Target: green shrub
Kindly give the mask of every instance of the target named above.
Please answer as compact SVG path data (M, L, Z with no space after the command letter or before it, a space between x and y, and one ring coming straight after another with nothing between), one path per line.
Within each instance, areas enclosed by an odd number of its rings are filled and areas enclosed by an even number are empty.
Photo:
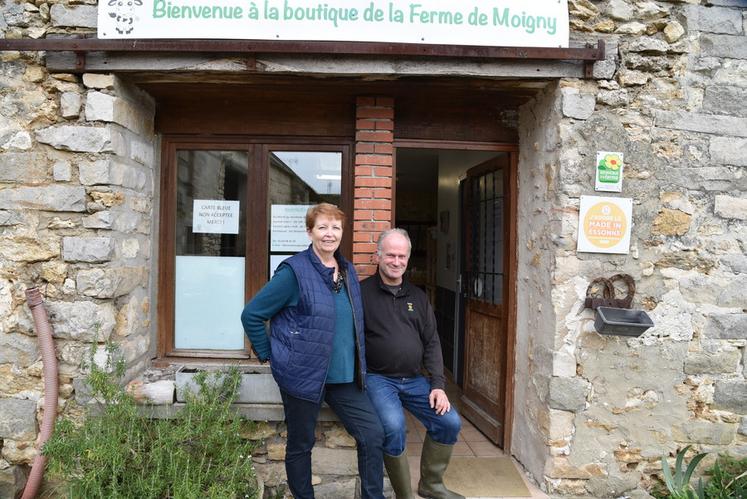
M712 467L706 473L710 478L705 489L706 498L711 499L738 499L747 498L747 458L738 459L727 455L720 455Z
M149 419L141 416L138 405L119 383L125 370L123 363L110 361L111 365L101 369L91 362L87 382L98 405L79 427L66 418L59 421L53 436L43 449L49 459L49 472L65 484L67 496L73 498L133 498L141 499L256 498L258 487L251 460L253 444L239 437L241 421L231 409L240 381L240 373L235 369L209 376L205 372L195 377L200 391L188 395L184 408L172 419Z
M662 470L665 484L669 493L668 497L672 499L705 499L704 486L701 478L695 488L689 483L693 473L698 464L707 454L703 453L695 455L685 469L683 466L684 458L690 447L689 445L682 449L676 454L674 471L671 470L667 461L667 456L662 456Z

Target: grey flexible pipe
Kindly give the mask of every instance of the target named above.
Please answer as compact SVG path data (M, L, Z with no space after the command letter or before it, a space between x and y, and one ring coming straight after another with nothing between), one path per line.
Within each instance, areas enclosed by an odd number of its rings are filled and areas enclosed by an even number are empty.
M39 345L42 354L44 391L44 412L38 442L39 452L35 458L21 499L34 499L41 485L47 458L42 453L42 447L51 436L53 432L57 414L58 396L58 369L51 327L40 290L36 286L25 290L26 298L33 317Z

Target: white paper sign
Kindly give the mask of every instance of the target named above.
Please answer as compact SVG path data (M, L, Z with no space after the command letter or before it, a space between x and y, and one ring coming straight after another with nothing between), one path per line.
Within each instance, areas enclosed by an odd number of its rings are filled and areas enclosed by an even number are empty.
M193 202L193 233L204 233L235 234L239 234L239 201L213 200L199 200L195 199Z
M305 223L305 217L307 212L311 205L283 205L277 204L271 206L271 229L270 234L271 244L270 251L277 252L297 252L306 249L310 243L307 233Z
M625 254L629 253L630 238L632 221L632 199L628 198L601 197L591 196L581 196L580 205L577 251L582 252Z
M567 0L489 0L456 2L452 0L319 0L144 0L128 2L98 2L98 38L166 38L389 42L431 44L530 47L569 47L569 17Z
M622 192L623 171L624 167L623 152L598 151L596 156L595 173L595 190L607 192Z
M275 273L278 267L281 263L292 255L286 254L280 255L270 255L269 272L270 279Z

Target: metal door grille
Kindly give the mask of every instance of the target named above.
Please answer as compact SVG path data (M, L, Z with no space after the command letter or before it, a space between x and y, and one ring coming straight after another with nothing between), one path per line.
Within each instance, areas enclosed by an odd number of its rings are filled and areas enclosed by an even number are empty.
M504 232L504 210L505 200L503 174L502 170L497 170L472 178L469 187L468 222L470 230L468 231L469 259L467 263L468 279L467 293L469 298L492 304L501 304L503 300L504 260L505 243Z

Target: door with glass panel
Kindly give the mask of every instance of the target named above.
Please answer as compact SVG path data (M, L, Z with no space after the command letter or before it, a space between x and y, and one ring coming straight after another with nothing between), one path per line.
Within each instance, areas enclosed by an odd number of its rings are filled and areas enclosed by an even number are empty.
M502 152L498 157L476 166L468 171L460 189L463 237L462 244L462 292L465 303L464 321L465 347L464 380L461 401L462 414L499 446L503 446L506 391L508 336L507 310L508 226L507 194L509 155Z
M240 315L244 305L267 281L282 260L309 246L305 225L305 214L309 206L324 201L340 206L349 201L349 189L343 181L343 168L349 146L281 144L275 145L253 143L237 144L180 144L176 141L165 148L165 180L162 186L159 282L159 356L249 358L249 347L240 322Z

